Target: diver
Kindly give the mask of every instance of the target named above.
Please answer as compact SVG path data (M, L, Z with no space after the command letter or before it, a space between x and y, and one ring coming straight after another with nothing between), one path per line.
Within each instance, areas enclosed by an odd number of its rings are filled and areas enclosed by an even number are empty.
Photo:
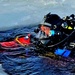
M57 14L53 14L49 13L48 14L44 16L44 20L39 24L37 29L34 30L35 34L36 32L36 37L35 37L37 42L38 43L36 43L38 47L42 47L46 48L44 47L51 49L49 50L53 50L56 55L61 55L64 54L62 55L66 57L69 56L70 52L72 54L74 53L69 50L66 50L71 48L68 47L70 43L74 41L75 40L74 36L75 38L75 15L73 14L69 16L64 17L66 18L60 18ZM75 48L75 43L71 43L74 44L74 48L72 50ZM60 52L62 53L59 53Z
M61 35L60 27L62 23L63 20L56 14L52 14L48 13L48 14L44 16L44 18L43 22L40 23L38 27L35 31L36 33L36 38L39 39L42 44L48 45L49 42L49 44L52 43L52 44L55 43L51 40L55 40L55 42L59 40L56 40L56 38L61 38L60 34Z

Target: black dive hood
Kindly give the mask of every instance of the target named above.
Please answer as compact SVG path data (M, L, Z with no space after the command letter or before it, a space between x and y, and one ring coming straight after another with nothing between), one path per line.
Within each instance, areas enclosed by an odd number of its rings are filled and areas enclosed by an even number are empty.
M62 24L63 20L56 14L47 13L49 14L45 15L43 21L39 24L37 29L34 30L35 33L38 33L42 24L43 25L50 27L50 29L54 29L58 30L59 29L61 24Z
M44 18L43 22L39 23L41 24L49 26L54 25L58 25L60 21L61 23L62 19L56 14L54 14L48 13L48 14L44 16Z

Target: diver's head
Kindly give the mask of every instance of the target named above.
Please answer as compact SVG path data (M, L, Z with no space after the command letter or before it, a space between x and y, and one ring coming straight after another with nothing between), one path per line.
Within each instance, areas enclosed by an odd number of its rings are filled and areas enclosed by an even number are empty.
M33 30L36 32L36 38L41 39L46 38L50 38L50 37L55 35L55 31L60 29L61 22L61 18L56 14L52 14L48 13L49 14L45 15L43 21L39 24L37 29ZM49 40L50 42L50 39L46 40L40 40L43 41L48 41Z
M48 14L44 16L43 21L39 24L37 29L33 31L35 31L37 34L41 28L42 30L42 31L46 32L43 30L51 29L49 30L57 29L57 31L60 27L62 20L57 14L53 14L49 13Z

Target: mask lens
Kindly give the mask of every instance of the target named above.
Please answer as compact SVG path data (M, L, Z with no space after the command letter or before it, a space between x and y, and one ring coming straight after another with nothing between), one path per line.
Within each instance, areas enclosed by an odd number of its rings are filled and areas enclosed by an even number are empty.
M43 32L47 35L49 35L50 29L49 27L42 25L40 28L42 32Z

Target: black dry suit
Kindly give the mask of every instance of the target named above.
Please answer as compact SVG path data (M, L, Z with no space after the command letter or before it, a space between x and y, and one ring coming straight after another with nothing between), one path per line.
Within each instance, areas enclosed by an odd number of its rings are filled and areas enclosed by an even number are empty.
M38 41L37 46L38 44L38 47L50 48L48 49L55 51L55 54L60 55L61 55L61 53L64 54L62 52L60 53L57 52L59 49L59 48L62 49L69 49L73 50L75 47L75 37L74 39L75 35L75 16L73 14L62 19L56 14L50 14L50 13L46 15L45 14L43 22L41 23L40 24L36 30L35 29L36 34L36 38ZM41 27L42 26L49 27L50 29L49 34L51 35L46 35L44 31L44 28L42 32ZM64 56L66 56L67 57L65 53ZM54 50L57 49L56 51ZM62 50L64 51L66 50Z

